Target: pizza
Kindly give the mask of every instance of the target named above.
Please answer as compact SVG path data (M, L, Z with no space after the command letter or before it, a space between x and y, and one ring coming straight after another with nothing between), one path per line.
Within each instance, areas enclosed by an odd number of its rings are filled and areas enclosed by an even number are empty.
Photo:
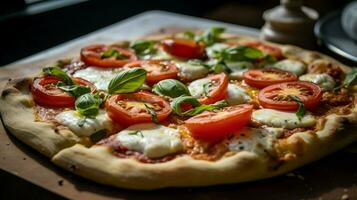
M51 159L53 163L76 174L103 184L132 189L155 189L169 187L186 187L245 182L281 175L336 151L356 141L357 107L357 70L346 66L325 55L288 45L280 45L241 35L225 33L224 28L215 27L204 31L189 31L171 34L149 36L132 41L122 41L112 44L89 44L81 49L77 56L72 58L58 58L58 62L44 66L40 72L34 75L9 81L1 93L0 110L4 124L12 135ZM351 131L340 131L347 128Z

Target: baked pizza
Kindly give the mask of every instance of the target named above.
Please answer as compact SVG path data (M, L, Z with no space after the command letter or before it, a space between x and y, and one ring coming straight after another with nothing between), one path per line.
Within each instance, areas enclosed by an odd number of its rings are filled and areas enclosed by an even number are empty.
M357 129L353 129L357 122L356 94L357 70L346 66L327 56L290 45L279 45L240 35L224 33L224 29L215 27L205 31L189 31L166 35L150 36L133 41L123 41L113 44L92 44L82 48L76 57L68 59L59 58L58 62L43 67L41 72L33 76L9 81L1 93L1 114L5 125L11 134L51 159L53 163L76 174L103 184L132 189L154 189L168 187L181 187L202 186L251 181L280 175L311 162L357 141ZM341 132L347 126L351 130Z

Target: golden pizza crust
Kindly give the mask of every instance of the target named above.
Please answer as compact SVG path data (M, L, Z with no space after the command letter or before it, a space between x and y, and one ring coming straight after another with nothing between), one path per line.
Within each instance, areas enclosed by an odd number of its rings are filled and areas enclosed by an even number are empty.
M286 139L276 140L275 145L275 150L280 156L281 160L273 160L265 154L259 154L255 152L242 151L228 157L224 157L217 161L196 160L187 155L182 156L167 162L152 164L143 163L133 159L124 159L115 157L108 147L96 145L89 148L77 143L81 140L70 131L60 132L55 132L55 126L49 123L39 122L34 121L32 98L29 89L30 79L25 79L21 81L10 82L2 92L0 110L5 124L12 134L24 142L52 159L54 163L81 176L104 184L133 189L154 189L166 187L176 187L199 186L250 181L275 176L287 172L305 164L313 161L357 141L357 134L350 131L339 131L346 123L357 124L357 107L353 108L350 115L332 115L328 116L323 129L317 132L308 131L294 134ZM271 44L281 47L284 54L291 58L299 59L307 63L315 62L317 60L322 60L338 64L346 73L351 69L332 59L319 53L303 50L295 46ZM159 39L167 37L167 35L156 35L150 39ZM225 37L236 37L238 35L226 34ZM256 40L255 38L241 37L247 40Z

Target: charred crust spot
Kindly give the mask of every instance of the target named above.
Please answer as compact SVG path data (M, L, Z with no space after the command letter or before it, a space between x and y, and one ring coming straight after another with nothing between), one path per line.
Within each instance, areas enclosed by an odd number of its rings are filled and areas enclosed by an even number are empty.
M3 90L1 94L1 98L5 98L7 96L12 93L19 93L19 91L14 88L7 88Z
M69 170L70 168L70 171L74 172L77 168L75 165L70 165Z
M25 88L27 89L30 84L31 86L32 80L32 78L22 78L18 79L15 79L9 82L9 84L13 85L13 87L19 90L21 90Z

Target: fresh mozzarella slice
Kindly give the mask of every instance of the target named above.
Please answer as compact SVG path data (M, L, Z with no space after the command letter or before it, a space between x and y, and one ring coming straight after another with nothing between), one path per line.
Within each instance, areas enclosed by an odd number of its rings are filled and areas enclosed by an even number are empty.
M118 133L116 139L124 146L130 150L141 152L150 158L156 158L160 157L180 151L183 147L182 141L180 139L180 135L178 130L160 125L149 123L145 124L139 124L133 125L122 131Z
M179 69L180 73L179 74L180 77L187 80L193 80L205 77L209 72L209 68L208 70L206 67L199 65L193 65L186 63L178 63L177 65Z
M227 89L228 95L226 99L229 105L235 105L245 103L252 100L251 99L251 98L245 90L241 87L235 84L229 83Z
M307 66L303 63L299 61L295 60L287 59L280 61L274 64L274 67L279 69L291 72L297 75L298 76L302 75L307 70Z
M77 135L80 136L89 136L98 131L105 129L110 129L112 123L105 112L101 111L99 115L94 118L90 118L82 116L75 111L71 110L69 111L65 111L61 113L58 114L55 118L59 123L66 126L73 132Z
M283 131L283 128L274 128L268 127L254 128L246 127L238 133L236 134L237 135L228 141L227 145L230 150L235 152L244 151L254 152L261 155L264 155L265 153L274 151L274 146L275 142L281 135Z
M109 83L117 74L120 70L121 69L109 69L94 67L87 67L87 68L80 70L76 71L73 76L75 77L79 77L87 80L91 82L96 86L98 90L107 90Z
M333 78L329 75L325 73L323 74L306 74L299 77L299 80L312 82L318 85L325 91L332 90L335 86L335 82Z
M210 79L202 78L204 79L199 79L194 81L189 84L188 88L190 92L191 95L197 98L204 96L205 92L205 85L212 83Z
M216 43L211 46L206 48L206 52L208 56L208 57L213 58L215 57L215 52L220 51L229 47L229 45L222 43Z
M299 119L294 112L286 112L270 109L260 109L255 111L254 111L252 115L252 119L258 122L268 126L275 127L292 129L302 127L310 127L316 124L316 119L312 115L308 113L300 120Z

